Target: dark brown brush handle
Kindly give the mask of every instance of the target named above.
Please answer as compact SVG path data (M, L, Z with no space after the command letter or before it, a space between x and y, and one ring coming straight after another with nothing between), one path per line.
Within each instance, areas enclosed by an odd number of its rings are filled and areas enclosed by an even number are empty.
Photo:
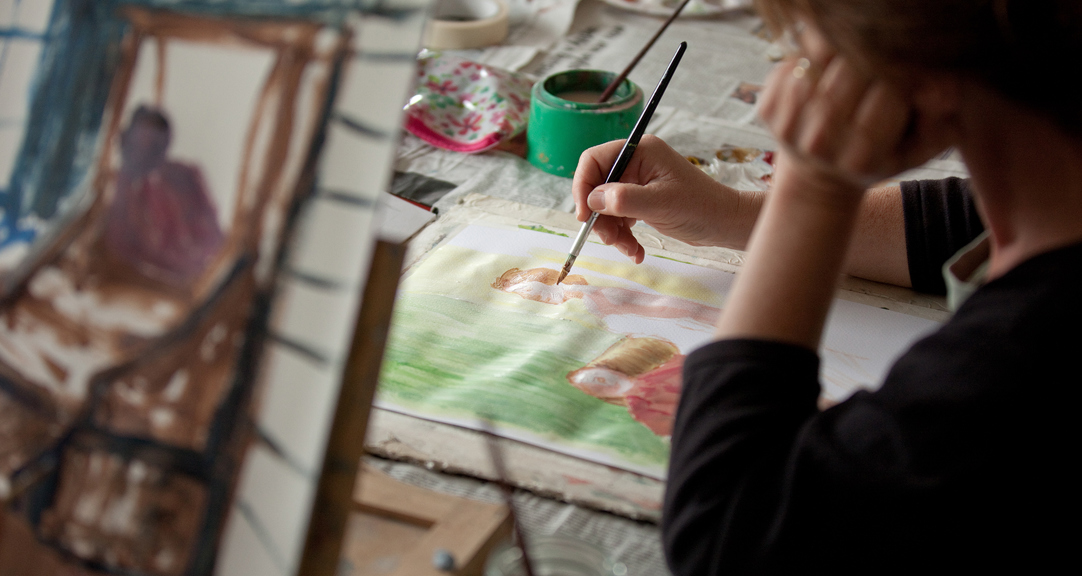
M608 85L599 98L598 103L606 102L613 94L641 59L649 50L660 36L677 17L690 0L684 0L675 10L624 70Z

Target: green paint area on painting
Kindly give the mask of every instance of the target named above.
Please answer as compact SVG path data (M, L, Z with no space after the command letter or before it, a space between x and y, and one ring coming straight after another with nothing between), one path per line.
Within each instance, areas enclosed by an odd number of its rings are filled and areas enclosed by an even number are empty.
M540 225L523 225L521 224L517 226L521 229L524 229L558 236L565 237L569 237L569 235L552 230Z
M624 407L613 405L583 393L566 382L566 375L602 353L622 336L573 321L500 309L439 295L403 293L398 298L378 393L380 401L437 417L464 419L486 417L503 426L573 448L600 453L640 466L664 470L670 452L666 441L632 419Z

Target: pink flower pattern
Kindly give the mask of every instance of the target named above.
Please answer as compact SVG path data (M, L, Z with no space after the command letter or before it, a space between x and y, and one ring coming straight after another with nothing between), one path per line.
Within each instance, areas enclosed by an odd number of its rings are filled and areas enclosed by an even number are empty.
M438 79L432 78L424 85L431 91L445 96L450 95L450 93L458 91L459 89L451 79L445 79L442 83L438 83Z
M449 119L452 125L460 128L457 132L458 135L466 135L471 132L475 132L481 129L482 118L481 114L474 112L467 113L460 121L454 118Z

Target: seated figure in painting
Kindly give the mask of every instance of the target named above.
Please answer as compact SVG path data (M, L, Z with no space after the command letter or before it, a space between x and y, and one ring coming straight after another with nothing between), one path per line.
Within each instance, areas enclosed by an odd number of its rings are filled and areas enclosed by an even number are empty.
M93 163L69 209L51 222L50 234L30 253L0 307L0 576L128 574L182 576L233 573L215 564L233 507L232 491L249 450L255 449L253 417L266 377L257 373L266 314L282 248L295 224L290 209L306 193L313 139L325 129L330 76L346 50L348 32L321 34L325 24L267 9L267 19L238 18L228 7L210 16L119 3L84 19L78 3L58 3L54 21L76 21L100 43L101 55L112 64L92 67L104 87L111 87L100 126L85 134L58 116L61 144L74 146L94 135ZM245 127L272 135L228 152L224 143L244 133ZM64 71L82 65L81 55L61 50L48 65ZM206 116L231 104L240 101L235 123L207 123ZM168 151L176 131L200 143L185 150L184 161ZM240 184L219 184L207 167L210 161ZM244 74L249 80L240 87L219 82L222 75ZM204 105L188 106L192 87L201 95L214 92Z
M104 235L105 245L113 257L128 264L145 276L175 285L188 286L199 276L223 243L223 233L218 223L217 212L200 169L194 165L168 160L166 155L171 139L170 122L161 110L143 105L136 109L121 139L122 163L116 179L115 199L110 206Z

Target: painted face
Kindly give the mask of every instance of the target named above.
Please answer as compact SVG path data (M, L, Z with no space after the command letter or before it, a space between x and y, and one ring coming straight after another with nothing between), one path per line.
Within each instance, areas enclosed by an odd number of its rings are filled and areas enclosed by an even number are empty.
M164 114L146 107L141 107L134 112L129 126L122 136L121 147L124 170L139 172L149 171L164 161L166 151L170 143L171 135L170 125Z

